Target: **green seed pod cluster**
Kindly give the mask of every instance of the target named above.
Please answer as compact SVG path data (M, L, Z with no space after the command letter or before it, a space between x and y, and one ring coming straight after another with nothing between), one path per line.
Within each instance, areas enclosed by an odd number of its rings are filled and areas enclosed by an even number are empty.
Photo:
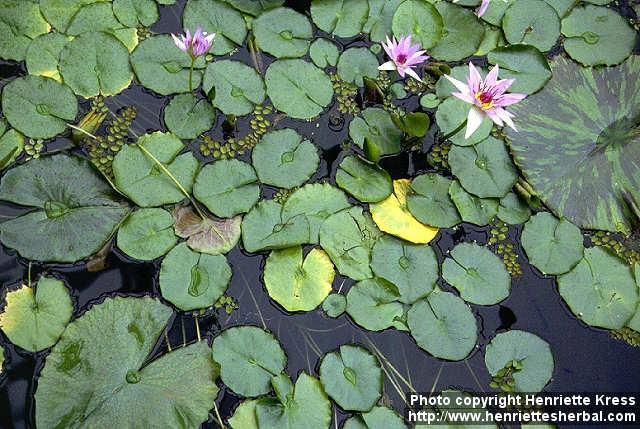
M77 126L78 127L90 134L95 134L103 123L109 111L108 107L104 104L104 97L100 96L97 96L91 99L91 108L78 123ZM88 135L75 129L72 129L72 140L77 143L81 143Z
M105 136L97 136L97 140L86 138L84 140L84 145L91 161L99 170L109 178L113 178L112 165L114 157L127 142L130 127L137 114L136 108L132 106L127 106L120 111L110 122L107 127Z
M640 252L627 246L624 242L624 238L618 234L602 231L596 231L591 236L591 242L596 246L602 247L616 255L631 265L640 264Z
M490 231L490 236L488 243L496 254L502 258L508 272L513 276L517 276L522 275L522 268L518 261L519 256L516 252L513 243L506 242L509 229L508 225L500 221L495 221Z
M434 167L445 171L449 171L448 157L449 151L451 147L451 143L447 142L441 142L433 145L427 157L427 160L430 165Z
M636 347L640 347L640 332L634 330L628 327L624 327L617 330L611 331L611 336L615 339L626 342L632 346Z
M40 139L30 139L25 143L24 150L27 155L25 159L26 161L39 158L41 154L45 147L44 145L44 141Z
M284 204L284 203L288 198L297 188L293 188L291 189L279 189L274 195L272 199L280 204Z
M239 308L237 303L234 298L229 296L223 295L218 299L214 305L214 308L218 309L223 308L227 314L231 314L235 310Z
M104 97L100 95L97 96L91 99L91 110L94 112L107 114L109 111L108 107L106 106L104 101Z
M151 36L151 31L146 27L142 26L138 26L137 29L137 34L139 41L140 42L141 42Z
M336 73L332 73L330 76L335 94L338 102L338 111L343 114L349 114L356 115L360 110L356 102L356 97L358 93L358 87L354 84L341 80Z
M489 385L491 388L498 389L498 388L507 393L515 391L515 381L513 378L513 374L519 371L523 368L522 362L514 359L506 364L504 368L500 369L492 379Z
M380 89L384 94L382 103L385 110L392 114L399 115L404 115L405 113L397 106L393 104L393 94L391 90L391 86L393 83L390 78L388 73L384 71L380 71L379 75L376 81Z
M421 82L411 77L406 80L404 88L407 92L415 94L420 94L426 91L429 87L426 82Z

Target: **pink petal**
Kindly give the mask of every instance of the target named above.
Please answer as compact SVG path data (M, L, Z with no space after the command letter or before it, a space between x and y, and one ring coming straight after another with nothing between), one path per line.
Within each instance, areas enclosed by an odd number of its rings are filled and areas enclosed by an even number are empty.
M500 97L515 81L515 79L504 79L496 82L490 90L492 93L494 98Z
M515 131L517 132L518 131L515 126L515 125L511 119L515 116L502 108L498 107L495 108L494 108L496 115L500 117L504 122L507 125Z
M495 110L495 107L491 109L485 110L485 112L490 119L497 125L499 126L503 126L503 122L501 118L498 115Z
M497 81L499 70L499 66L496 64L487 75L484 81L484 82L485 87L489 87L495 85Z
M467 122L465 135L465 139L468 139L481 125L485 115L481 110L473 106L469 111L468 117L467 118Z
M181 50L185 52L187 51L187 47L184 42L180 38L173 34L171 34L171 35L176 46Z
M474 93L478 92L481 84L482 80L481 76L471 61L469 64L469 68L468 85L471 91Z
M509 93L501 96L495 99L494 100L494 104L498 107L505 107L517 103L528 96L526 94L518 93Z
M418 74L412 69L410 68L406 68L406 72L407 74L420 82L422 82L422 80Z
M481 5L477 12L477 16L479 17L483 16L488 8L490 0L483 0Z
M475 104L475 99L467 92L463 93L459 92L453 92L451 95L467 103L471 104Z
M470 89L467 85L460 81L450 76L445 74L444 77L456 87L460 92L470 94Z

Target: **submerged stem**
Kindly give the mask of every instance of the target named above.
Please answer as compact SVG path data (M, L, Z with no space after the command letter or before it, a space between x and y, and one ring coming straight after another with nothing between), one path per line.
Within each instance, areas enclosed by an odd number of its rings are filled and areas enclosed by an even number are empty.
M91 138L95 140L97 140L97 137L94 135L83 129L82 128L69 123L66 124L66 125L71 128L81 133L86 135Z

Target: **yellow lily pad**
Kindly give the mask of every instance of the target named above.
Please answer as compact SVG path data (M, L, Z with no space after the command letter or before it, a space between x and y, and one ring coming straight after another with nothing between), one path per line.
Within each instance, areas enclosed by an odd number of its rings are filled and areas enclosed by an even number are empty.
M398 179L393 182L394 192L386 199L378 203L370 204L370 210L374 221L380 230L410 242L420 244L429 243L437 234L439 229L434 227L428 226L421 223L411 214L407 207L406 200L407 194L410 187L410 180L406 179Z

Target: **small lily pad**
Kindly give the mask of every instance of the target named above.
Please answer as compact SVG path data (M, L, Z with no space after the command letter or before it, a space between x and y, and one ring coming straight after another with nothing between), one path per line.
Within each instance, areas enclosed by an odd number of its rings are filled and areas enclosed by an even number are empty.
M521 224L529 220L531 214L531 210L526 202L522 201L520 197L513 192L510 192L500 200L497 217L502 221L508 224Z
M308 140L303 140L302 136L292 129L281 129L266 133L252 151L252 163L261 182L266 184L284 188L293 188L301 185L309 179L317 170L320 160L316 147Z
M444 177L434 173L428 173L414 178L411 183L411 188L407 195L407 207L414 217L423 224L429 225L440 228L450 228L460 223L461 219L457 209L449 194L449 189L451 185L452 181Z
M319 237L322 248L326 251L340 273L355 280L362 280L374 276L369 266L371 257L371 252L374 245L381 233L368 215L359 207L352 207L340 211L328 217L321 227Z
M240 238L242 216L236 216L232 218L219 220L208 217L202 219L191 207L179 206L174 209L173 214L175 233L179 237L187 239L187 244L193 251L214 255L226 253L235 247Z
M330 293L327 297L322 304L322 308L326 315L333 318L336 318L340 316L346 311L347 305L347 301L345 296L341 294L337 293Z
M442 134L448 138L454 145L465 146L470 146L478 143L486 139L489 135L493 126L493 122L485 115L479 128L465 140L465 126L467 119L469 110L472 106L454 97L451 97L446 99L440 104L436 113L436 122Z
M638 288L629 267L616 257L599 248L584 249L584 257L571 271L558 277L558 288L561 295L573 313L580 319L589 325L609 329L620 329L628 322L635 313L638 300Z
M370 204L370 210L374 221L379 228L384 232L401 238L412 243L427 243L433 239L438 234L438 228L431 227L423 224L415 219L407 207L407 194L409 191L411 182L407 179L398 179L393 182L394 192L386 199L380 202Z
M254 326L240 326L227 329L215 338L213 342L213 358L220 366L221 378L225 385L238 394L248 397L254 397L268 393L271 388L271 378L279 374L284 370L287 360L279 342L272 334Z
M319 373L322 384L326 392L342 409L352 411L369 411L378 401L382 395L383 381L381 366L377 358L363 347L348 344L340 346L339 350L326 354L321 361Z
M265 88L261 77L254 69L239 61L221 60L209 64L205 72L203 80L203 89L209 96L214 106L221 110L224 114L242 116L251 113L255 105L263 103L265 96Z
M165 254L174 247L177 242L177 238L173 230L173 220L170 213L163 209L159 208L142 208L132 213L123 223L118 231L117 238L118 248L122 250L126 255L139 260L153 260Z
M221 0L189 0L184 8L183 19L183 27L195 31L199 25L209 34L216 34L215 40L212 47L209 52L218 56L229 53L235 49L238 45L242 45L247 35L247 27L241 13L225 2ZM180 53L187 57L185 53Z
M430 2L415 0L407 0L398 7L394 15L392 22L392 27L394 35L398 37L413 35L413 42L419 42L423 49L429 49L435 46L442 37L444 23L442 17L436 8Z
M0 328L12 343L30 352L36 352L52 346L57 342L71 319L73 311L73 303L68 289L62 281L51 277L41 277L34 288L28 285L23 285L18 289L6 293L6 305L0 316Z
M383 109L379 108L367 108L358 116L353 119L349 126L349 135L360 148L364 147L365 140L367 139L376 144L380 149L380 155L395 154L401 150L401 145L402 133L393 122L389 113Z
M215 119L215 112L211 104L206 99L199 99L191 94L180 94L173 97L164 110L164 120L169 130L181 139L194 139L212 127Z
M432 248L426 245L413 245L389 236L383 236L375 244L372 253L371 267L375 275L392 283L398 289L399 295L396 299L406 304L410 304L430 293L435 286L438 278L438 261Z
M159 283L162 296L181 310L190 311L212 307L218 299L223 295L227 288L232 274L226 259L223 255L212 255L199 253L189 249L186 243L181 243L168 253L162 262L159 277Z
M464 190L457 180L452 182L449 188L449 194L457 209L463 221L475 224L481 226L488 225L498 212L499 200L491 198L480 198L470 194Z
M518 330L512 330L495 336L487 346L485 356L485 364L490 374L494 376L508 364L515 360L521 364L522 369L514 372L512 376L515 383L515 392L539 392L544 388L551 378L554 370L554 360L548 343L532 333Z
M323 250L316 248L312 249L304 258L301 246L296 246L290 248L272 251L266 261L264 272L264 282L270 297L288 311L311 311L320 305L331 292L335 271L332 263L328 256Z
M582 233L580 229L565 219L559 220L549 213L541 212L532 217L524 226L521 239L522 245L530 262L544 274L562 274L568 272L582 259L584 250Z
M260 188L257 182L257 177L252 167L248 164L238 160L232 159L216 161L203 167L196 179L194 186L194 196L206 206L216 216L227 218L249 211L259 199L260 193Z
M303 214L287 219L282 218L282 206L273 200L263 200L253 207L244 218L242 224L242 237L245 250L253 253L264 250L279 249L290 247L309 242L310 227L307 218Z
M492 305L498 303L508 297L511 285L511 278L502 260L487 248L473 243L462 243L455 246L443 263L442 270L442 278L459 291L461 297L468 302L481 305Z
M418 346L438 358L457 361L464 359L474 349L477 339L477 325L476 320L468 305L461 299L451 293L435 289L427 298L416 302L409 310L407 316L407 321L411 334Z
M315 65L320 68L324 68L328 66L336 66L339 56L339 52L336 45L327 39L323 38L317 38L311 45L309 49L309 55Z
M313 37L313 32L312 27L307 17L289 8L282 7L269 10L261 14L258 18L253 21L253 29L257 44L264 51L278 58L295 58L304 56L309 49L310 41Z
M340 37L351 37L361 32L363 27L367 20L369 11L369 6L367 0L312 0L310 11L314 23L322 30Z
M365 47L353 47L347 49L341 54L337 64L337 73L343 81L353 83L361 87L364 85L363 78L365 77L373 79L377 78L379 73L378 68L379 64L377 58L370 50Z
M340 164L335 176L336 184L362 202L376 202L381 201L388 197L393 191L391 177L385 170L375 165L369 164L365 162L356 156L349 156L344 158Z
M519 0L513 2L505 12L502 21L502 27L507 41L511 44L526 44L531 45L543 52L550 50L555 44L560 35L560 20L554 8L542 0Z
M400 297L397 288L393 285L385 280L381 279L365 279L352 286L347 294L347 306L346 311L355 323L370 331L381 331L393 327L402 330L406 330L406 324L402 321L405 311L403 306L398 300Z
M500 65L500 78L507 79L514 79L513 85L509 87L509 91L512 92L531 94L541 89L552 76L551 70L548 61L538 49L532 46L522 45L518 44L505 47L498 47L487 54L488 63Z

